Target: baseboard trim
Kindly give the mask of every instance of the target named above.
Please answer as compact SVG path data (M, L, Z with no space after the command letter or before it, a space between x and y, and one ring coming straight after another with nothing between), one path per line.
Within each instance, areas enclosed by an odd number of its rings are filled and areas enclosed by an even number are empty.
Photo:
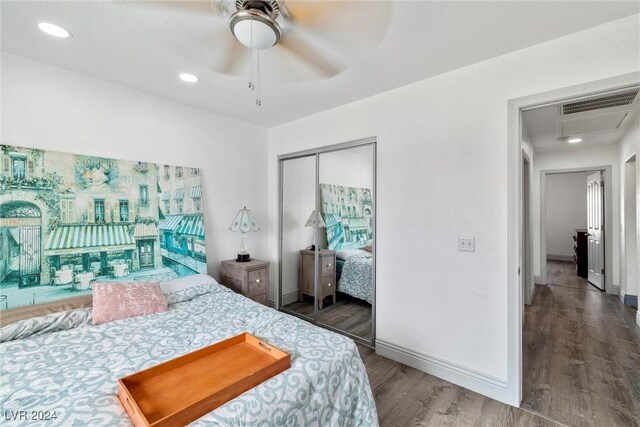
M543 281L541 276L535 276L534 274L534 284L537 285L544 285L547 284Z
M547 254L547 260L554 261L558 261L573 262L574 260L574 255L569 255L551 254Z
M268 300L268 306L272 308L276 309L276 302L273 300Z
M283 294L282 299L282 305L285 306L296 302L299 301L300 296L298 290L287 294Z
M624 305L626 305L637 308L638 306L638 297L637 295L633 295L625 294L624 300L623 301Z
M376 353L440 378L489 397L504 403L509 404L507 382L503 380L456 364L406 347L383 340L376 339Z

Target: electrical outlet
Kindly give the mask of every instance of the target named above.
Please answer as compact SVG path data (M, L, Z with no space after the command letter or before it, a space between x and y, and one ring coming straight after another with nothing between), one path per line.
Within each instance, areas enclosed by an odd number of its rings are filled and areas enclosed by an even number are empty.
M461 251L471 252L475 252L475 237L459 236L458 239L458 250Z

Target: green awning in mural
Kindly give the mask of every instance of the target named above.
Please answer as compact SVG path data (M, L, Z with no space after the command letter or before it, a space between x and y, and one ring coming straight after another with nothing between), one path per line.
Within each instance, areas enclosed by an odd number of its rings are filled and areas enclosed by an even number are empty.
M159 224L159 229L165 231L174 231L177 229L180 222L183 216L181 215L170 215L172 216L167 216L165 220Z
M192 187L191 198L201 198L201 186L199 185Z
M110 250L116 250L135 249L135 242L133 238L129 233L127 225L73 225L67 226L63 225L56 228L50 235L45 247L45 255L52 255L62 254L68 252L78 252L77 249Z
M200 239L204 239L204 230L203 217L200 215L193 215L191 216L185 216L176 230L177 234L193 236L197 237Z

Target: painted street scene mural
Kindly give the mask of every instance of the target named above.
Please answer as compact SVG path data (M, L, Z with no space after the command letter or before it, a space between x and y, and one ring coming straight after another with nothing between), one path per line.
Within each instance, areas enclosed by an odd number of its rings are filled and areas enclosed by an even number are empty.
M331 250L336 250L350 248L359 248L371 244L373 239L372 216L372 202L370 189L327 184L320 184L321 190L323 216L327 241L327 247Z
M1 145L0 157L0 310L41 303L91 292L92 284L98 281L121 282L146 281L163 281L206 272L206 258L200 169L112 159Z

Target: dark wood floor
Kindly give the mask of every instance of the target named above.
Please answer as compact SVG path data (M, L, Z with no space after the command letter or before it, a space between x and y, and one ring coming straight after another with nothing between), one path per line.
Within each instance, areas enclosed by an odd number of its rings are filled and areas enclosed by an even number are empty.
M547 280L549 285L561 286L585 290L601 292L600 290L588 282L587 279L577 276L575 266L575 264L571 262L549 261L547 264Z
M600 291L577 276L570 263L550 262L548 266L548 285L537 285L532 305L526 308L524 335L523 374L523 407L540 413L566 424L576 426L640 426L640 330L635 323L636 310L623 305L618 298Z
M550 282L557 285L537 286L533 304L527 307L524 337L524 400L521 408L514 408L402 364L378 355L370 348L358 346L369 376L381 426L640 426L640 330L634 323L635 309L626 308L616 297L606 294L572 276L571 266L551 264L548 268Z
M555 426L562 425L523 409L509 406L418 370L378 355L372 350L363 346L358 347L366 367L376 403L379 418L381 426L540 426Z
M372 336L372 309L370 304L364 301L349 296L344 294L338 293L336 304L330 303L330 298L326 299L323 309L318 311L318 321L323 324L331 326L338 329L366 339L370 340ZM302 302L296 302L283 307L287 309L308 317L313 317L313 300L310 298Z

